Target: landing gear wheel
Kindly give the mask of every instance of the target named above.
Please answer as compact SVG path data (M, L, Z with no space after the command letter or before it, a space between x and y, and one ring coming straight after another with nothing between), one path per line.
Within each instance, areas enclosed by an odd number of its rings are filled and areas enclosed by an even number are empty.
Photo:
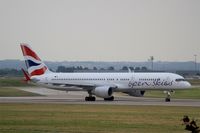
M85 101L89 101L89 97L85 97Z
M96 101L96 97L91 96L89 97L85 97L85 101Z
M171 91L168 91L166 92L167 96L165 99L165 102L170 102L171 101L170 97L171 99L171 92L172 92L174 91L169 92Z
M113 101L114 100L114 96L112 96L108 98L104 98L105 101Z
M96 101L96 97L92 96L92 92L90 91L88 91L89 96L85 97L85 101Z
M96 97L91 97L91 101L96 101Z
M170 98L166 98L165 101L166 102L170 102L171 99Z

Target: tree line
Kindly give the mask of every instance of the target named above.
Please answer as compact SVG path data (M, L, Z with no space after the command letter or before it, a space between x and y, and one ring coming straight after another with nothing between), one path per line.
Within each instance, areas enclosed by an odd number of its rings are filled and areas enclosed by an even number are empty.
M64 67L66 66L58 66L56 70L52 70L50 71L59 72L112 72L117 71L115 72L120 71L128 71L130 69L132 71L148 71L147 67L131 67L123 66L120 70L116 70L114 66L111 66L107 68L98 68L94 66L95 67L91 68L80 66ZM0 69L0 77L9 76L15 76L19 77L24 75L23 74L21 70L13 69L9 69L5 68L7 69Z
M94 71L92 72L107 71L111 71L109 72L116 71L128 71L130 69L132 71L148 71L147 67L143 66L145 67L131 67L123 66L120 70L116 70L113 66L111 66L107 68L99 68L95 67L91 68L81 66L73 67L75 66L71 67L59 66L58 67L56 71L57 72L81 72L81 71L85 72L89 72Z

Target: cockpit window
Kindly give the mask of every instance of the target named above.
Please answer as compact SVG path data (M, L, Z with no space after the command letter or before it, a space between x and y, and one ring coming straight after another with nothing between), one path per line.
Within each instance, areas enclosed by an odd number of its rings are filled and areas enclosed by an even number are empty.
M185 79L181 78L179 79L174 80L178 82L183 81L187 81Z

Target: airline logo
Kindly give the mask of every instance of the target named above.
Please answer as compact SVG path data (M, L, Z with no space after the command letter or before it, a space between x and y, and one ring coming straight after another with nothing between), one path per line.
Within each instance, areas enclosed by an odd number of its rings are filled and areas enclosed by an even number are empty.
M25 63L28 70L29 75L31 76L40 75L44 74L47 70L47 67L41 60L37 55L30 47L28 44L21 44L21 47L23 55L25 59Z

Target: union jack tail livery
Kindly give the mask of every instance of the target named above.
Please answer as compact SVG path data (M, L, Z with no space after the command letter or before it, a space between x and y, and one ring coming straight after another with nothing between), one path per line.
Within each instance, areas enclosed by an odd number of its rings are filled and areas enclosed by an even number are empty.
M21 45L21 49L24 57L25 59L25 63L28 71L28 75L29 73L30 77L34 76L38 75L36 76L43 75L45 73L49 72L49 71L47 67L41 60L38 56L31 48L28 44L23 43L19 44Z

